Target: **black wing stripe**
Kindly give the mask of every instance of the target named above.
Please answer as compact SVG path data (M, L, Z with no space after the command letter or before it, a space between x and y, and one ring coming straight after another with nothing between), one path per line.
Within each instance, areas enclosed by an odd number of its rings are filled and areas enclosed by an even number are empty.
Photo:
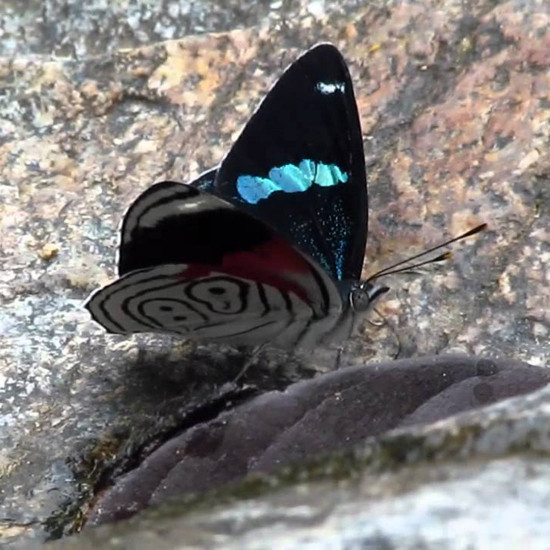
M253 342L253 333L261 334L271 325L276 331L271 338L288 329L292 330L293 325L299 326L301 333L309 328L309 320L323 317L323 313L313 308L311 304L272 286L223 275L218 275L187 281L181 279L185 266L165 266L161 268L133 273L92 295L87 305L94 318L109 330L116 333L141 332L175 332L192 337L194 331L198 331L203 339L221 339L249 335ZM206 298L210 289L225 290L223 297L215 295L210 304ZM322 278L313 273L313 279L319 286L319 294L327 293ZM230 303L230 312L223 309L225 303ZM296 334L293 338L300 338L302 334Z

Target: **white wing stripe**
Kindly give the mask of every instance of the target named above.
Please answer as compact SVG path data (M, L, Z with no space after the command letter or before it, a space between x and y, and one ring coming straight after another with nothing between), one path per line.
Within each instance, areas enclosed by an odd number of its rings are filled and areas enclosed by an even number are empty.
M288 292L266 284L220 273L211 272L208 276L185 281L184 276L188 266L182 264L161 266L133 272L95 293L88 299L87 306L95 320L113 333L154 332L171 332L194 338L209 340L221 339L228 343L246 344L270 340L290 346L303 337L319 320L312 306L292 292Z

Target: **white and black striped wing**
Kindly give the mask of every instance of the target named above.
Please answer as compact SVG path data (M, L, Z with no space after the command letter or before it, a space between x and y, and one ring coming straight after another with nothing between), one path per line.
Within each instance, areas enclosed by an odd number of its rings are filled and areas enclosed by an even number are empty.
M318 321L315 311L304 298L305 294L296 281L287 281L287 288L278 288L268 284L213 270L197 279L197 266L183 264L158 266L129 273L93 294L86 305L95 320L112 333L167 332L207 341L219 340L233 345L256 345L270 340L282 347L292 346L305 336ZM303 283L310 285L314 282L304 276Z
M317 265L262 222L236 208L229 203L198 188L174 182L162 182L151 187L138 198L128 211L123 223L119 261L120 279L92 294L86 304L94 319L111 333L171 332L202 340L218 340L233 344L258 344L269 341L284 348L304 339L317 339L336 321L342 309L340 294L330 278Z

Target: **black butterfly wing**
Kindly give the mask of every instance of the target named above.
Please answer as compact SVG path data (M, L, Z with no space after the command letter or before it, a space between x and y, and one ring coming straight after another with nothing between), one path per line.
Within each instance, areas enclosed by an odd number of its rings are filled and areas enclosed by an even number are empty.
M229 246L229 251L235 250L240 238L248 235L251 227L258 228L253 219L248 226L244 216L236 214L233 210L221 209L219 215L211 217L213 207L205 198L203 193L212 187L217 169L213 168L203 173L188 185L166 181L155 184L142 193L129 208L124 216L120 231L120 238L117 263L119 277L131 271L166 264L176 264L191 261L204 261L212 257L219 257L225 246ZM224 223L230 224L234 229L230 237L230 243L226 243L224 237L228 235L224 227ZM200 203L206 204L205 208L200 208Z
M120 277L134 271L161 265L186 263L216 265L221 264L223 257L254 248L273 239L273 231L265 224L223 200L201 189L210 185L215 169L188 185L177 182L165 181L154 184L140 195L128 209L121 227L118 254L118 272Z
M366 178L360 123L350 75L344 59L334 45L322 44L311 49L290 66L268 94L248 123L218 170L211 191L268 224L319 263L344 290L352 280L360 279L366 243L367 219L367 201Z

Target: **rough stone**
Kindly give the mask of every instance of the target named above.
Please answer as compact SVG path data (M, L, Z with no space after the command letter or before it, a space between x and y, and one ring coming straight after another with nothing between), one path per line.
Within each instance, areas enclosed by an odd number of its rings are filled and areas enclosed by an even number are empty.
M4 545L16 539L62 534L69 524L78 529L79 510L85 509L99 479L161 432L172 429L238 371L244 357L236 350L200 346L158 337L123 338L104 335L79 306L89 291L112 278L118 221L127 205L153 181L165 178L184 180L219 161L260 99L287 64L311 44L331 40L343 50L353 76L362 120L369 171L370 224L365 275L485 220L490 230L457 248L452 261L421 276L403 276L390 282L394 292L380 306L386 325L369 326L347 345L346 364L391 359L399 347L402 357L461 351L481 356L511 358L545 366L550 356L549 205L549 7L537 0L427 2L340 3L335 11L322 2L301 2L287 18L284 6L257 26L170 41L122 51L108 44L94 57L63 59L26 53L53 49L7 46L0 63L0 262L0 498L0 534ZM308 357L304 364L264 356L250 373L249 382L270 390L330 368L332 357Z
M203 493L258 472L275 473L283 466L303 464L317 456L355 447L368 438L399 427L429 424L463 411L481 407L506 398L536 390L550 382L550 370L512 361L499 361L463 356L441 356L414 359L343 369L291 385L284 392L274 391L265 393L206 422L196 424L162 444L136 468L118 480L96 503L88 519L88 526L126 518L149 506L158 505L168 499L194 493Z
M276 478L255 477L233 488L151 510L131 520L93 529L51 545L53 549L131 548L138 550L223 547L232 549L297 548L343 549L348 548L462 549L467 548L514 548L519 545L541 550L547 547L550 525L545 520L549 503L550 393L547 387L539 392L423 427L409 427L369 441L361 448L280 473Z

